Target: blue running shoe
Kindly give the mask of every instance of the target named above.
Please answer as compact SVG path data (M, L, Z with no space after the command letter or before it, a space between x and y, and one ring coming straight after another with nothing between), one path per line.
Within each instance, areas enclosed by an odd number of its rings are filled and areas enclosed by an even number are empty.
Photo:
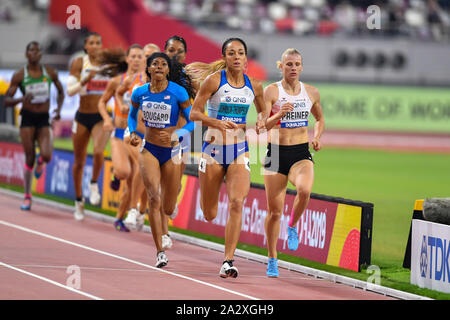
M130 231L125 225L122 220L117 219L114 223L114 228L115 226L116 230L124 232L130 232Z
M42 161L43 162L39 162L40 156L40 154L37 154L36 157L36 164L34 174L35 178L38 179L40 178L44 170L45 163Z
M279 277L278 266L278 260L274 258L270 258L268 261L267 270L266 275L269 277L275 277L275 278Z
M289 227L288 225L288 249L292 251L296 251L298 247L299 242L298 237L297 228L295 227Z
M32 202L30 197L25 197L24 201L20 208L20 209L24 211L28 211L31 210L31 202Z

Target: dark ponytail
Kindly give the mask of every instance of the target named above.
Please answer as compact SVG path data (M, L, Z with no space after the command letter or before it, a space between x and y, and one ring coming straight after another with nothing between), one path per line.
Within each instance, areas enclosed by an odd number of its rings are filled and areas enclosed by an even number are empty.
M168 55L162 52L154 52L149 58L148 56L147 62L146 73L148 81L150 82L151 76L147 69L151 66L152 61L156 58L163 58L167 61L169 68L168 80L176 83L181 86L185 88L190 98L195 99L195 91L192 85L192 81L190 77L184 70L184 64L178 62L176 58L170 59Z

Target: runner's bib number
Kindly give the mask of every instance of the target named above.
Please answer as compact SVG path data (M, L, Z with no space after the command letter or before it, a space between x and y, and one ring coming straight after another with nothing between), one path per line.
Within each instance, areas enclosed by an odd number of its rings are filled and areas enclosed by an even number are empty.
M158 102L144 101L142 104L142 110L143 118L146 123L148 127L161 128L167 128L170 124L171 109L171 105L162 102Z
M46 102L49 100L49 83L47 82L41 82L37 83L27 84L25 87L25 92L27 93L31 93L33 97L31 101L32 104L38 104Z
M303 110L306 106L304 102L293 102L294 108L292 112L289 112L284 115L280 122L281 128L289 128L304 127L308 126L308 120L309 112L304 110Z

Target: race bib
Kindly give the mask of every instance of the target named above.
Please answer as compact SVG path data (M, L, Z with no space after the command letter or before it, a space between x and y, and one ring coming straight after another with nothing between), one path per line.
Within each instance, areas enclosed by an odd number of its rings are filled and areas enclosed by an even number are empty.
M88 94L103 94L107 86L108 80L97 80L93 79L89 81L86 86L86 90Z
M221 97L219 106L217 114L217 119L222 120L231 121L238 124L246 124L246 117L250 106L249 102L249 98L244 96L224 96L226 97Z
M308 121L309 111L303 110L307 107L306 106L305 102L294 102L293 105L294 107L292 112L289 112L284 115L280 122L281 129L282 128L289 128L304 127L308 126Z
M161 128L165 128L170 126L171 107L172 106L163 102L144 101L142 104L142 112L143 118L146 123L147 127Z
M33 97L31 101L32 104L37 104L47 102L49 99L49 83L47 82L37 82L39 83L34 83L26 85L25 87L25 91L26 93L30 93L34 96Z

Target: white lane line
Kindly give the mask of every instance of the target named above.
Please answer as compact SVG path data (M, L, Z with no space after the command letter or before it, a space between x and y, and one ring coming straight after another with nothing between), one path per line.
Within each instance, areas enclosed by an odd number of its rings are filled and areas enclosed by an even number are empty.
M107 256L131 263L147 268L174 276L180 278L198 283L207 286L226 292L246 298L252 300L261 300L258 298L254 297L235 291L228 289L209 283L189 277L149 265L130 259L110 253L97 249L83 245L67 240L50 235L24 227L1 220L0 219L0 224L23 231L40 236L46 238L57 241L77 247L94 252Z
M59 287L63 288L68 290L79 294L95 300L104 300L100 298L82 291L76 289L62 284L44 277L38 275L24 270L7 264L0 261L0 265L25 274L47 282Z

